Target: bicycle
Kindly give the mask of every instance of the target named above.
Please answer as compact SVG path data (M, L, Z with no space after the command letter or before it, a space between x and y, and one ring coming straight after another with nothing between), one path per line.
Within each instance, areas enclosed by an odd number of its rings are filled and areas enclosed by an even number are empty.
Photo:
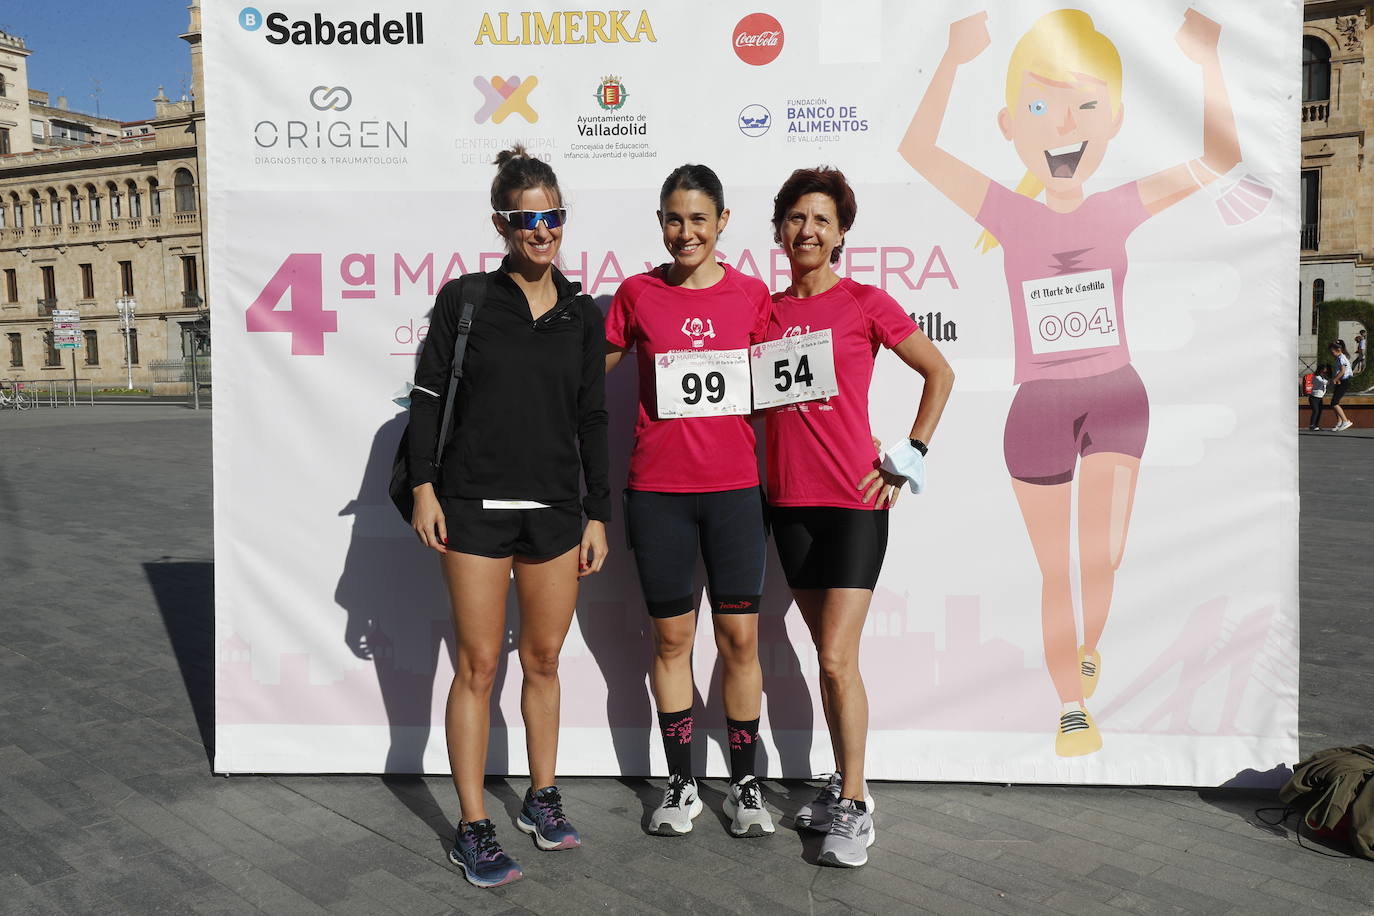
M11 408L18 410L28 409L34 402L32 396L27 394L23 390L23 383L15 382L8 389L0 382L0 409Z

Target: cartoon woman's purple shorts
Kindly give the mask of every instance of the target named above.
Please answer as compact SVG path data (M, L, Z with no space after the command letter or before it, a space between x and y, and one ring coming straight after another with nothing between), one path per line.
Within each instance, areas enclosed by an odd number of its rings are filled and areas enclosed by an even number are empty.
M1129 365L1104 374L1085 378L1033 380L1022 383L1011 405L1004 431L1004 455L1009 474L1016 479L1041 486L1071 482L1078 457L1103 452L1117 453L1139 458L1143 453L1149 426L1148 396L1136 371Z

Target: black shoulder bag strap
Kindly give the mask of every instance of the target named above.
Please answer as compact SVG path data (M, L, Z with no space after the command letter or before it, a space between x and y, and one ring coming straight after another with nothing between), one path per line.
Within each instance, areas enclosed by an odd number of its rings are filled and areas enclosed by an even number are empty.
M450 378L446 391L442 418L433 461L435 468L441 466L443 449L447 443L451 426L453 410L463 372L463 361L475 314L485 297L487 278L485 272L472 275L463 283L461 292L462 310L455 339Z

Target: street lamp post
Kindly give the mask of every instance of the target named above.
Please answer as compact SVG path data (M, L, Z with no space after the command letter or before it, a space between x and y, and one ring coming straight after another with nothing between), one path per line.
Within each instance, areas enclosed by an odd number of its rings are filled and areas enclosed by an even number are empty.
M131 297L122 297L115 302L123 327L123 333L126 346L127 388L132 391L132 371L130 331L137 301Z

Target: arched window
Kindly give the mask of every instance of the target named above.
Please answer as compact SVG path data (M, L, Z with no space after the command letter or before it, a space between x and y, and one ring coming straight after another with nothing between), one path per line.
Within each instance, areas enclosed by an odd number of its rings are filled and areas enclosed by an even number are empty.
M191 212L197 210L194 180L190 172L185 169L177 169L174 176L175 200L175 208L177 212Z
M141 218L142 212L141 197L136 183L132 180L126 181L126 191L128 202L128 210L130 218Z
M30 191L30 202L32 214L33 226L38 228L44 224L44 214L41 200L37 191Z
M51 222L52 226L60 226L62 223L62 202L55 189L49 187L48 192Z
M7 94L7 87L5 77L3 73L0 73L0 97L5 97Z
M122 215L122 199L118 187L112 182L108 182L106 188L107 193L110 203L110 215L111 219L119 219Z
M1309 35L1303 37L1303 102L1324 101L1330 98L1331 51L1328 45L1318 37Z
M2 202L0 202L0 231L7 227L8 207Z
M81 198L77 189L73 186L69 185L66 189L66 193L70 201L70 217L73 224L81 222L82 218L82 207Z
M161 212L161 202L159 184L155 176L148 179L150 215L154 217L160 216Z
M1310 333L1314 334L1318 333L1318 320L1320 307L1324 300L1325 286L1324 279L1317 279L1313 281L1312 288L1311 328Z
M14 216L14 228L19 229L24 228L24 218L23 207L20 199L17 194L11 193L11 206Z
M101 219L101 200L95 187L88 183L85 188L89 207L89 219L93 222L99 222Z

